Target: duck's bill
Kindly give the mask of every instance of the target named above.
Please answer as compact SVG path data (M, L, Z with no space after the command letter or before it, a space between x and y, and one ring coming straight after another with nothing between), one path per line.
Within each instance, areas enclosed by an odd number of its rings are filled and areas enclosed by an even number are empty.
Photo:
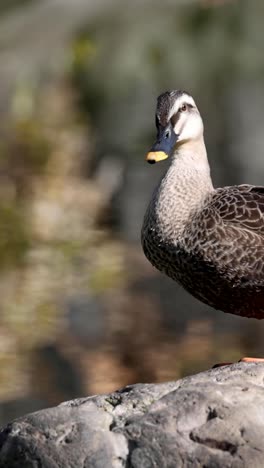
M151 151L147 154L146 158L147 162L151 164L155 164L153 163L159 162L168 158L169 155L163 151Z
M160 127L158 130L157 140L156 141L147 155L146 160L151 164L162 161L168 158L170 154L172 154L173 150L178 139L178 135L175 134L170 124L165 127Z

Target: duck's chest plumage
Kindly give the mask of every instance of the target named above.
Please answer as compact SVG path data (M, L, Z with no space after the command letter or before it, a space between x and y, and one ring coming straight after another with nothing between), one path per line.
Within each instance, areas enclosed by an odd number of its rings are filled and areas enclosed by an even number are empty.
M155 222L155 217L153 218L150 213L147 213L145 219L142 231L142 245L145 255L152 265L172 278L180 282L184 269L184 265L190 261L184 238L175 236L174 230L170 222L169 218L164 230L159 222Z
M206 282L204 266L204 262L199 252L198 243L199 233L196 237L193 231L185 226L181 229L175 228L175 225L168 216L166 223L162 223L154 214L149 211L146 214L142 230L142 246L146 257L154 267L182 285L185 289L189 290L193 295L195 290L198 296L198 290L202 294Z
M144 220L142 230L142 245L145 255L152 265L156 268L184 286L192 284L196 276L195 271L199 272L201 268L201 262L197 250L199 234L197 229L197 237L195 234L195 226L190 222L195 216L195 204L186 214L186 203L182 202L173 207L174 200L173 196L167 198L167 200L163 200L159 193L155 193L153 199L148 208Z

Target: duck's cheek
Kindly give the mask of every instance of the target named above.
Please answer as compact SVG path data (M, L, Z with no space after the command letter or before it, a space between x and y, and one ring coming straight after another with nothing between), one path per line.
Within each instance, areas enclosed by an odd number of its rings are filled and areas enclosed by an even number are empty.
M186 137L193 139L200 138L203 133L203 125L201 119L196 117L197 116L193 116L193 117L188 123L185 130L186 130Z

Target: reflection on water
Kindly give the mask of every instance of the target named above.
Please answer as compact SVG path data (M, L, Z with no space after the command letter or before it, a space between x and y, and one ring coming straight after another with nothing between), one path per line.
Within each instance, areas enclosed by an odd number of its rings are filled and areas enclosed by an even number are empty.
M34 72L14 78L11 66L8 71L15 86L0 93L1 131L0 156L0 293L0 422L5 422L21 414L68 399L98 392L107 392L129 383L171 380L209 367L219 361L237 360L244 354L262 354L263 325L252 320L229 316L205 306L192 298L173 282L154 270L145 259L140 246L140 228L145 207L165 166L146 167L143 155L153 140L155 96L168 87L183 86L196 94L206 122L206 136L214 178L220 184L247 181L253 183L263 167L263 158L252 159L252 167L248 168L248 159L243 149L250 145L242 126L254 132L255 147L263 151L263 132L259 120L258 96L263 92L259 74L264 56L257 46L249 52L247 38L257 36L261 4L256 2L254 9L237 8L238 2L230 1L223 6L196 1L187 7L170 5L167 12L153 7L148 13L148 24L135 12L120 9L117 18L114 2L109 12L92 21L65 46L64 58L55 70L45 73L46 62ZM243 91L253 99L239 99ZM251 108L250 123L247 119L250 104ZM256 84L249 87L248 79Z

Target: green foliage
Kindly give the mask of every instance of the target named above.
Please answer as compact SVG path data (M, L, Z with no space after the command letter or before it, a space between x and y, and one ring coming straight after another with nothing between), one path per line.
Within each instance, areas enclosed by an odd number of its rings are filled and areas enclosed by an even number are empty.
M14 204L0 204L0 269L15 266L22 264L26 253L29 247L29 239L28 224L25 219L25 215L22 207L19 207Z
M24 168L34 174L42 173L45 166L48 160L50 147L48 142L42 131L41 124L32 119L30 120L19 121L15 123L14 130L14 139L10 143L11 154L17 152L20 161Z
M87 113L87 109L94 119L100 114L105 97L104 89L98 85L97 77L93 72L93 68L98 57L98 47L94 35L90 32L84 32L79 35L76 38L73 42L71 50L70 71L73 81L74 86L78 92L80 108Z
M2 135L0 147L0 174L4 175L13 185L16 194L19 199L31 192L32 177L43 173L50 155L50 146L48 141L44 134L40 123L31 119L24 119L26 120L8 121L4 129L2 129Z

